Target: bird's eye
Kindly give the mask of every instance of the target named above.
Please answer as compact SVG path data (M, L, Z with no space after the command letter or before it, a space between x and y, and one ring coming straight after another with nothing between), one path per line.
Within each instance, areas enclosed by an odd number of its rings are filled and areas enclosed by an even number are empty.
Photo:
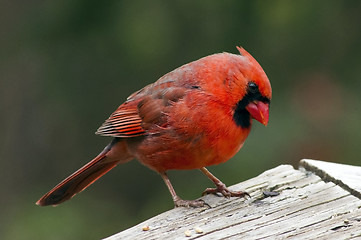
M256 93L258 89L258 86L253 82L249 82L248 87L249 91L252 93Z

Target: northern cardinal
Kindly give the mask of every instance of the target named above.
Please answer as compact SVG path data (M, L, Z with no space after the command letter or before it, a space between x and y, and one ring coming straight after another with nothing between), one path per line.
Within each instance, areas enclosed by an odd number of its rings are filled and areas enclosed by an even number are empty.
M252 118L266 126L269 118L269 108L272 92L270 83L264 71L255 59L243 48L237 47L240 55L225 53L214 54L184 65L165 75L155 82L132 94L127 99L101 126L95 134L114 137L112 142L95 158L56 186L36 202L38 206L57 205L73 197L117 165L127 162L135 158L146 166L160 174L167 186L172 196L175 206L196 207L204 206L204 200L183 200L177 195L166 174L166 170L179 169L200 169L209 179L213 181L216 187L205 189L204 194L220 192L224 197L249 195L242 191L231 191L218 179L208 171L205 167L225 162L235 155L243 145L251 129Z

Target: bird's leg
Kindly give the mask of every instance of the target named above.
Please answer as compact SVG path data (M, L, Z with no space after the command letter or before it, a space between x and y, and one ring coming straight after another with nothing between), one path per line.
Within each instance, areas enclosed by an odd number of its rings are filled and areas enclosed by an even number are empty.
M212 193L216 194L217 193L221 193L224 197L228 198L233 197L243 197L247 196L250 197L250 196L247 192L239 191L233 191L229 190L223 182L222 182L205 168L205 167L199 169L216 185L216 188L208 188L201 194L204 195Z
M204 205L208 205L202 200L184 200L179 197L176 193L166 173L165 172L161 172L160 174L169 190L170 193L174 202L175 207L203 207Z

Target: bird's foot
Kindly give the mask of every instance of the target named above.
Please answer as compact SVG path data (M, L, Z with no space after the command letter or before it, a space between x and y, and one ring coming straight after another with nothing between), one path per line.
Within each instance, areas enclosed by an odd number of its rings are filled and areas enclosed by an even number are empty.
M185 200L178 198L175 200L174 201L175 207L192 207L196 208L200 207L209 206L206 202L200 199L192 200Z
M203 191L202 196L206 195L207 194L215 194L219 193L223 195L223 196L227 198L234 197L250 197L250 196L247 192L241 191L232 191L227 188L226 185L221 182L216 185L216 188L208 188Z

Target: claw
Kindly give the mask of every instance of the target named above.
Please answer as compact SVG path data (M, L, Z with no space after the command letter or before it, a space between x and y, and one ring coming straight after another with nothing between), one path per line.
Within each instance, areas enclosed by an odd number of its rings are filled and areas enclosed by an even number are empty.
M216 186L216 188L208 188L203 191L202 196L206 195L207 194L214 194L221 193L224 197L228 198L233 197L246 197L244 196L250 197L250 196L247 192L239 191L232 191L227 188L226 185L217 178L212 174L204 167L200 169L211 181L213 181Z
M228 198L233 197L250 197L250 196L247 192L241 191L232 191L227 188L224 184L220 184L215 188L208 188L203 191L202 196L203 196L207 194L214 194L221 193L224 197Z

